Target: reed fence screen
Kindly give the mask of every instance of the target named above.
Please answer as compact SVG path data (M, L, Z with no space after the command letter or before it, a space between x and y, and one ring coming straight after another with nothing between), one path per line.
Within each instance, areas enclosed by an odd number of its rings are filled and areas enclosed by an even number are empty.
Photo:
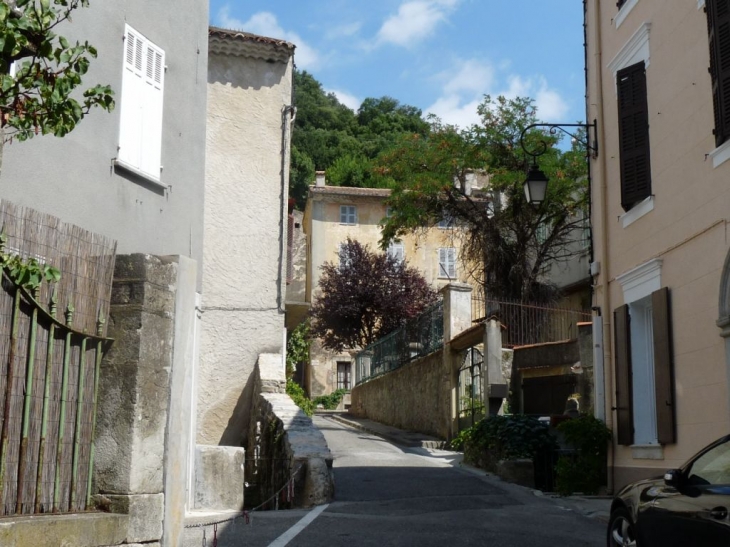
M44 283L33 292L18 287L3 270L0 294L0 515L30 514L83 511L89 507L94 453L93 440L101 359L110 342L106 334L116 249L114 240L63 222L57 218L0 200L0 227L5 238L3 252L56 267L62 272L58 283Z

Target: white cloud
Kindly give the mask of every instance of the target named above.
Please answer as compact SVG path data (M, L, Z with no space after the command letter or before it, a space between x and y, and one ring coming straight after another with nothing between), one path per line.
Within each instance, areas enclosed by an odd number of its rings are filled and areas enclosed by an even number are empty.
M459 0L413 0L403 3L399 8L397 14L391 16L383 23L376 37L376 44L389 43L407 47L430 36L436 28L458 4Z
M360 22L356 22L339 26L328 29L325 33L325 38L329 40L334 40L334 39L351 37L358 33L362 25Z
M496 66L481 60L470 59L457 61L452 71L440 74L436 77L442 84L441 96L429 107L425 111L437 115L443 122L465 128L480 121L476 108L487 94L494 96L503 95L508 98L525 97L532 97L538 110L539 119L547 121L562 121L569 109L567 104L557 91L551 89L543 76L527 78L514 74L509 75L501 83L497 81L499 68L508 66L503 63Z
M543 76L538 76L534 78L524 79L517 75L513 75L508 79L509 85L508 89L500 93L508 98L523 97L527 96L534 99L537 110L538 119L549 122L566 121L563 119L569 110L569 106L556 90L549 88L547 81Z
M263 36L285 40L292 43L296 46L295 55L295 60L298 67L304 69L311 69L319 63L319 55L316 50L307 44L297 33L286 31L280 26L275 15L269 12L259 12L254 14L246 22L230 15L230 9L228 5L224 5L217 13L217 24L224 28L244 31Z
M355 96L351 94L339 90L331 89L325 89L325 92L334 94L340 102L352 110L356 112L359 108L362 102L362 101Z

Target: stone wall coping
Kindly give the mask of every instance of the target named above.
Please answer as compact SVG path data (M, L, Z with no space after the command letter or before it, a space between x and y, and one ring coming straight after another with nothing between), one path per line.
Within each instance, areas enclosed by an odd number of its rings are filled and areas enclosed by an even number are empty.
M109 513L80 513L63 515L34 515L6 517L0 518L0 545L19 547L56 547L60 545L119 545L126 540L129 519L128 515Z

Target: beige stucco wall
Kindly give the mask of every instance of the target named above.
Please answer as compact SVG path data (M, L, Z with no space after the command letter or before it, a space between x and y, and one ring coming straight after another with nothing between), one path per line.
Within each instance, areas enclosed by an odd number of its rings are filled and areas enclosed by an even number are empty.
M205 246L203 272L203 309L198 396L198 443L240 445L246 430L250 405L250 378L259 353L282 354L284 320L283 307L285 255L285 223L288 171L281 157L288 137L283 128L283 108L291 103L292 63L266 62L260 59L210 53L209 67L206 186L205 191Z
M354 195L326 195L311 193L303 221L307 239L308 262L307 267L307 301L311 303L315 296L322 265L326 262L339 263L338 248L349 237L378 251L381 231L379 224L386 216L385 196L360 196ZM402 237L405 258L409 265L419 269L429 284L438 290L450 282L448 278L439 275L439 262L438 249L444 247L456 247L457 259L456 272L458 281L467 282L469 270L458 257L460 247L459 230L434 228ZM305 387L312 397L332 392L337 387L336 362L352 360L349 353L333 353L321 348L320 344L314 342L311 352L311 364ZM357 207L357 225L345 225L340 223L340 205L353 205ZM354 368L351 372L351 381L354 381Z
M677 444L664 446L663 460L636 459L629 447L615 446L616 486L632 478L679 466L690 455L730 429L730 410L728 406L728 378L724 342L715 323L718 318L718 298L721 270L728 250L727 225L730 208L730 161L715 168L707 154L714 150L713 115L706 14L693 0L640 0L616 29L616 2L591 0L587 16L589 53L588 120L598 119L600 154L591 164L595 257L601 264L593 303L602 309L604 320L604 356L606 364L606 414L612 427L615 414L611 410L615 383L613 375L613 310L624 304L623 290L616 277L654 258L662 259L661 286L670 288L673 322L677 433ZM618 118L615 80L609 64L644 23L649 23L649 63L646 70L649 116L653 210L626 227L621 217Z

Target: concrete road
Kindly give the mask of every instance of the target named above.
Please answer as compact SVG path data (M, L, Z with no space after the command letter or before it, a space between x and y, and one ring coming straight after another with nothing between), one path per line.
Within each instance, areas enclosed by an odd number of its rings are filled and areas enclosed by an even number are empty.
M219 547L334 547L387 546L450 547L474 545L489 547L605 546L606 525L548 499L534 495L532 490L502 482L479 471L458 467L460 455L452 452L419 448L399 448L381 438L343 425L329 418L316 416L314 422L322 431L334 456L336 498L330 505L310 511L281 511L256 514L249 526L239 521L219 536ZM202 532L195 530L190 545L201 545ZM207 546L212 545L212 535L208 529Z

